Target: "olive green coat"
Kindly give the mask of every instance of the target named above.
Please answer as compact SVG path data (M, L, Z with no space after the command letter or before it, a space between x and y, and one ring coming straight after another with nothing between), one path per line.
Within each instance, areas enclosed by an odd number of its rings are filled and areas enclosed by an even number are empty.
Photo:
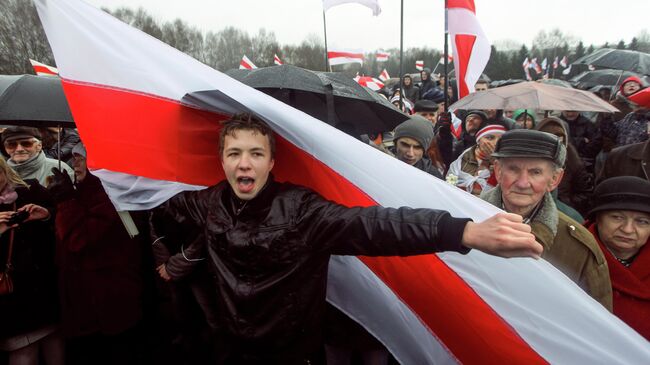
M601 250L591 233L583 226L557 210L557 209L549 192L544 197L543 205L531 223L532 232L539 243L543 245L544 250L542 257L561 271L583 289L587 293L611 312L612 308L612 290L607 263ZM502 200L501 187L497 187L481 195L482 199L500 208L502 207Z

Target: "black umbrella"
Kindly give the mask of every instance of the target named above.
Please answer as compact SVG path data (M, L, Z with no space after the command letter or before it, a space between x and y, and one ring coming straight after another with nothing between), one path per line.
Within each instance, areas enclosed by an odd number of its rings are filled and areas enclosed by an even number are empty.
M400 111L384 98L377 93L356 83L352 78L341 73L321 72L312 71L289 65L282 65L250 70L229 70L226 74L243 83L267 94L337 128L357 136L368 133L377 133L391 130L409 117Z
M0 124L21 125L36 127L75 127L73 120L59 77L52 77L25 75L0 75Z
M600 68L616 69L617 70L629 71L641 74L650 75L650 54L636 51L604 48L584 56L572 63L577 64L591 65Z
M650 82L650 77L637 74L632 72L609 69L600 69L602 70L586 71L574 77L569 81L577 88L585 90L597 86L606 86L617 87L622 81L631 76L635 76L638 77L648 85Z
M527 81L526 80L520 79L508 79L506 80L497 80L490 82L490 87L493 88L501 87L516 84L523 82Z

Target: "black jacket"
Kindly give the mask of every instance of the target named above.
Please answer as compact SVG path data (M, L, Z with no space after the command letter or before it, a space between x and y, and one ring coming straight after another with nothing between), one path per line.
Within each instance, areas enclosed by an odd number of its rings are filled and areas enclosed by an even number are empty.
M268 184L253 200L238 203L226 181L205 190L181 193L171 199L154 212L154 219L171 217L181 225L194 226L206 240L195 240L184 253L195 258L198 251L204 250L210 261L218 293L218 315L230 350L240 358L261 363L282 363L318 349L322 342L322 322L325 316L325 298L329 257L333 254L344 255L393 256L414 255L449 250L465 253L469 250L460 244L466 220L451 217L447 212L424 209L369 207L345 207L324 199L308 189L287 183L277 183L270 177Z
M584 160L587 165L593 164L593 160L600 151L602 146L602 137L595 124L580 114L577 119L569 122L562 115L561 119L567 122L571 144L575 147L580 157Z
M29 187L17 187L18 198L16 202L17 209L32 202L49 210L51 217L48 221L32 221L21 224L14 229L14 240L12 260L13 268L12 276L15 290L12 294L0 296L0 338L13 336L35 330L42 327L56 323L59 318L59 311L57 289L57 280L54 257L55 249L55 239L53 227L55 213L53 209L53 203L46 189L35 180L27 180ZM8 231L0 236L0 262L3 270L6 261L10 232ZM13 211L13 204L4 204L0 206L0 211Z

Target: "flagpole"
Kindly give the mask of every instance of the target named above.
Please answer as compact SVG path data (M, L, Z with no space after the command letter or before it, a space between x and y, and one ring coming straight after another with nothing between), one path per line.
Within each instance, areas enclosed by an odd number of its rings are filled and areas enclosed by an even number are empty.
M444 94L444 111L447 112L448 110L449 102L448 87L449 89L448 68L448 9L448 0L445 0L444 25L444 33L445 37L444 42L444 67L445 83L443 92Z
M403 6L404 2L405 1L401 0L400 19L400 51L399 72L399 76L400 94L399 101L400 109L404 110L403 109L403 91L404 93L403 86L403 12Z
M328 57L328 50L327 37L326 22L326 18L325 9L323 9L323 15L324 35L325 55L325 71L331 71L329 64Z

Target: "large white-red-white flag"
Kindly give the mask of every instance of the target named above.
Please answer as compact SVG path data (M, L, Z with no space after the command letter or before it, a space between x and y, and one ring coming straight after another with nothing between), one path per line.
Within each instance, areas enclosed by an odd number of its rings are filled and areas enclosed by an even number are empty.
M274 54L274 64L277 65L282 65L283 63L279 57L278 58L277 54Z
M415 65L416 70L421 71L424 69L424 61L422 60L416 60Z
M378 16L381 12L381 8L379 4L379 0L323 0L323 5L324 11L328 10L332 7L344 4L351 3L356 3L365 6L369 8L373 11L373 16Z
M476 8L473 0L447 0L447 6L448 28L453 51L454 67L456 76L459 99L474 91L474 86L480 77L490 57L491 49L491 45L480 24L476 15Z
M250 88L79 0L34 0L55 57L65 93L80 134L87 147L89 165L101 180L113 202L121 209L146 209L156 206L181 190L200 189L224 179L218 155L219 121L236 112L251 111L269 123L278 136L274 173L277 179L308 186L329 199L350 206L374 205L423 207L449 210L453 216L484 220L499 209L379 151L263 93ZM650 356L650 346L647 341L585 294L579 287L544 260L504 259L473 251L466 256L450 253L403 258L331 257L327 299L378 338L402 364L507 364L645 363ZM395 189L408 181L408 189Z
M358 63L363 65L364 56L363 52L354 50L328 50L328 54L327 52L329 63L331 65L336 65L352 63Z
M245 54L242 58L242 59L240 62L239 69L249 69L249 70L253 69L257 69L257 67Z
M39 62L32 59L29 59L30 62L37 76L58 76L58 69L52 66L47 65Z

